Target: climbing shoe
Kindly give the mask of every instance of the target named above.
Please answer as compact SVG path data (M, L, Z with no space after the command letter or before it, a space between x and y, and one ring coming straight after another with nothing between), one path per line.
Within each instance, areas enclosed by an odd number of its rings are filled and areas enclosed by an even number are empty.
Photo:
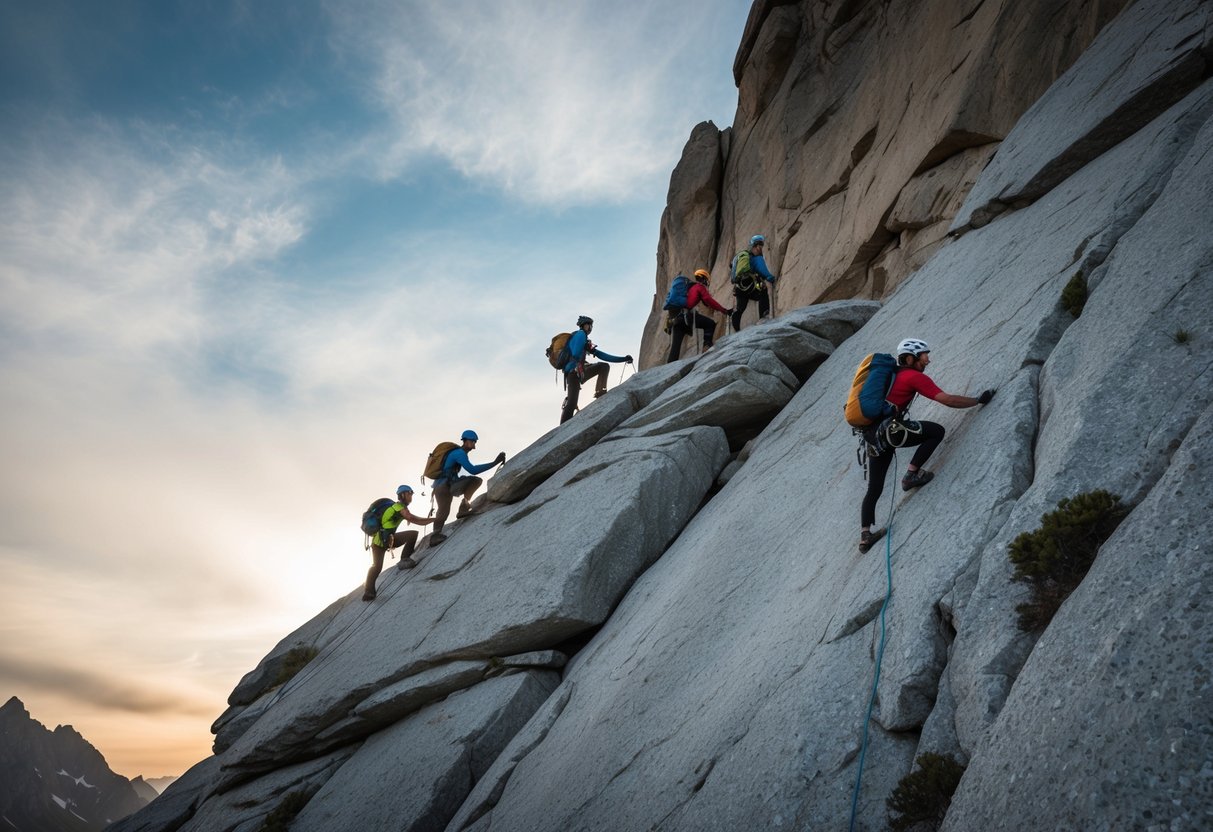
M416 561L410 557L406 557L401 559L397 567L398 570L403 570L415 568L418 565Z
M461 503L456 513L456 518L461 519L468 516L473 513L471 505L465 500L461 502Z
M376 593L372 592L364 592L362 597L362 601L367 602L371 602L377 597Z
M436 531L435 533L431 534L429 540L429 545L432 546L438 545L447 539L447 535Z
M920 469L913 472L907 472L901 480L901 484L904 491L908 491L925 485L933 479L933 473Z
M859 546L859 551L861 554L869 551L873 545L885 536L887 530L884 528L880 528L874 531L861 531L861 536Z

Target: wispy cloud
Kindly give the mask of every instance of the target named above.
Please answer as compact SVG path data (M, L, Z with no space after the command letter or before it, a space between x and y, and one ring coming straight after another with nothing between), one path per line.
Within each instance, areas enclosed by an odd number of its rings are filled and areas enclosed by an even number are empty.
M511 0L489 4L460 0L400 3L368 1L331 5L339 48L370 60L374 97L391 118L393 134L381 160L383 175L393 176L426 158L444 158L465 176L493 183L517 198L539 203L572 204L664 193L669 173L692 125L703 117L704 90L696 80L719 66L722 57L703 48L711 19L694 0L634 5L626 10L590 0L560 3ZM722 99L730 97L732 88L719 91Z
M132 685L122 679L89 668L71 667L47 661L30 661L0 654L0 681L8 691L20 687L88 690L88 698L95 705L108 709L143 714L173 713L204 717L212 714L213 703L196 698L190 698L175 692L150 688L144 683Z
M201 757L227 691L279 638L358 583L367 565L354 517L398 482L413 483L429 448L471 426L485 437L483 457L520 450L555 423L562 393L541 354L549 336L583 312L595 315L607 351L632 351L648 305L660 194L696 114L684 110L698 96L694 67L720 61L695 46L703 0L642 5L623 13L590 3L392 3L364 0L331 7L337 53L370 66L361 100L373 103L377 120L317 124L297 115L331 92L307 86L214 91L220 118L168 109L134 119L96 113L42 113L0 138L0 452L6 471L0 482L1 680L58 700L26 705L76 726L110 753L105 738L144 758L171 732L177 761ZM355 261L338 251L330 275L309 271L305 256L324 222L340 223L349 181L374 171L388 191L438 159L469 178L461 187L485 191L487 226L520 209L565 232L488 238L458 211L417 225L389 224ZM629 222L627 233L574 220L569 205L655 194L650 220ZM285 110L302 122L288 142L258 124ZM74 64L64 50L55 58L69 88Z

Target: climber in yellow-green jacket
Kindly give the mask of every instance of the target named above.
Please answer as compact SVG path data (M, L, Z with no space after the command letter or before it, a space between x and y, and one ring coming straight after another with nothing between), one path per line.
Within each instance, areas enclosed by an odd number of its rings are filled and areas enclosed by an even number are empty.
M410 569L418 565L411 557L415 549L419 534L417 530L399 531L400 525L405 522L423 526L433 522L433 517L422 518L412 513L407 509L413 498L413 489L407 485L402 485L396 490L397 501L388 507L382 515L381 528L371 539L372 566L368 571L365 589L361 600L370 602L376 598L376 581L382 570L386 552L401 546L401 559L397 569Z

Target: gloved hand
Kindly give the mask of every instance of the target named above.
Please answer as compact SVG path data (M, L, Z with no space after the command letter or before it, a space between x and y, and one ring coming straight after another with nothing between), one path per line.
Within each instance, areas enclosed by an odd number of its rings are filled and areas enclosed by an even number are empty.
M996 391L993 389L987 389L980 394L978 398L979 404L984 405L988 404L994 396Z
M634 362L633 356L629 355L625 355L625 363L629 364L633 364Z
M506 456L505 452L500 452L495 459L495 464L498 465L504 464L506 460Z

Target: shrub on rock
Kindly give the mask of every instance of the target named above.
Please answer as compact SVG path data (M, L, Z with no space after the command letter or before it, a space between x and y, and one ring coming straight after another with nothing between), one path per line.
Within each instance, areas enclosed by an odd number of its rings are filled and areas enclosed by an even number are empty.
M1101 489L1059 501L1057 509L1042 516L1040 529L1018 535L1009 545L1009 557L1015 567L1013 580L1028 584L1031 590L1031 600L1017 606L1020 629L1029 632L1042 631L1068 596L1078 587L1094 561L1099 548L1112 534L1128 512L1116 496Z
M964 770L963 766L952 757L928 752L918 757L916 761L918 768L901 779L886 802L890 812L889 825L892 830L906 830L913 829L917 832L927 832L939 829L945 817Z
M286 655L274 683L273 687L281 686L297 675L302 668L318 655L318 650L312 646L298 646L290 650Z

